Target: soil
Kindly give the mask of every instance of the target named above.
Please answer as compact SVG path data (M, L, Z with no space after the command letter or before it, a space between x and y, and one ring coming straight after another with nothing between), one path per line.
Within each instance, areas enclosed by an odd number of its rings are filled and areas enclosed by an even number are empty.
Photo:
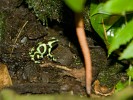
M12 80L13 86L8 87L20 93L46 94L57 93L68 93L82 95L86 95L85 86L85 73L82 54L78 43L74 28L75 27L53 21L49 22L48 26L43 26L41 22L37 18L31 10L29 10L27 6L19 0L1 0L0 7L1 14L4 14L4 20L5 26L3 38L0 42L0 61L8 66L8 69ZM107 70L109 66L111 66L110 69L115 67L108 64L112 61L107 60L107 56L105 47L99 38L94 32L86 31L87 38L91 52L92 63L93 67L93 81L98 78L100 79L103 74L99 73L104 71L102 70ZM46 57L42 60L43 64L35 64L31 59L29 55L29 50L33 47L39 42L45 41L51 37L55 37L59 40L58 45L52 52L57 61L53 61ZM117 66L115 64L113 65L121 69L113 72L113 73L120 72L122 67L122 65ZM120 74L119 77L114 81L112 86L121 78ZM113 74L117 77L119 75Z

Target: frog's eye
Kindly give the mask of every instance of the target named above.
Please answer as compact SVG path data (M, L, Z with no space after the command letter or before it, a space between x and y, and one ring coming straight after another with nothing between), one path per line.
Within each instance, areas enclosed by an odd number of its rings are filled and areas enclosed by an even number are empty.
M58 43L58 41L55 41L50 44L50 45L53 49L53 47L57 47Z
M50 47L54 47L57 46L58 42L58 39L52 38L54 39L51 39L48 43L48 44Z

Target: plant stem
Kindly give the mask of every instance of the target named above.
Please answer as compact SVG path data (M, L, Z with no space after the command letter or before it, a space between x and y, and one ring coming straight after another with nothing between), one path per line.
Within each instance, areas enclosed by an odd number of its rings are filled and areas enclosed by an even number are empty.
M81 13L75 13L75 20L76 28L76 32L78 39L82 52L84 59L86 71L86 88L87 94L90 94L91 93L91 89L92 75L92 68L91 61L90 52L87 41L85 33L84 26L83 18Z
M131 81L132 77L130 76L129 75L128 83L129 87L131 85ZM130 64L129 69L131 72L132 68L132 65Z
M22 31L28 22L29 21L26 21L20 30L14 42L14 45L15 45L22 32ZM14 48L14 46L13 46L11 50L10 56L11 58Z

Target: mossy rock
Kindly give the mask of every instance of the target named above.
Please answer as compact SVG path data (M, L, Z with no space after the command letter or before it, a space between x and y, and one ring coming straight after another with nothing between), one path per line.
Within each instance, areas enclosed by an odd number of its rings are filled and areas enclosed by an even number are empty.
M67 7L63 1L64 0L26 0L26 2L28 5L29 9L33 9L34 12L38 19L42 21L44 25L47 25L48 21L48 19L52 20L56 20L57 22L61 22L66 23L71 25L73 23L74 19L74 13ZM86 29L90 29L89 16L89 5L88 3L83 13L84 16Z

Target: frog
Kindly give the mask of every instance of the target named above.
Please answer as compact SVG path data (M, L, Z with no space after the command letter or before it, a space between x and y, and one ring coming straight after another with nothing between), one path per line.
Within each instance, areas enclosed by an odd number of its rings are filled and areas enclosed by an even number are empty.
M50 39L49 39L47 43L43 42L41 42L37 43L36 47L32 47L30 51L29 50L29 54L30 56L32 61L34 61L34 63L41 63L41 61L44 57L45 56L49 57L52 61L56 61L56 60L52 54L51 53L52 50L56 47L57 47L58 43L59 40L53 37Z

